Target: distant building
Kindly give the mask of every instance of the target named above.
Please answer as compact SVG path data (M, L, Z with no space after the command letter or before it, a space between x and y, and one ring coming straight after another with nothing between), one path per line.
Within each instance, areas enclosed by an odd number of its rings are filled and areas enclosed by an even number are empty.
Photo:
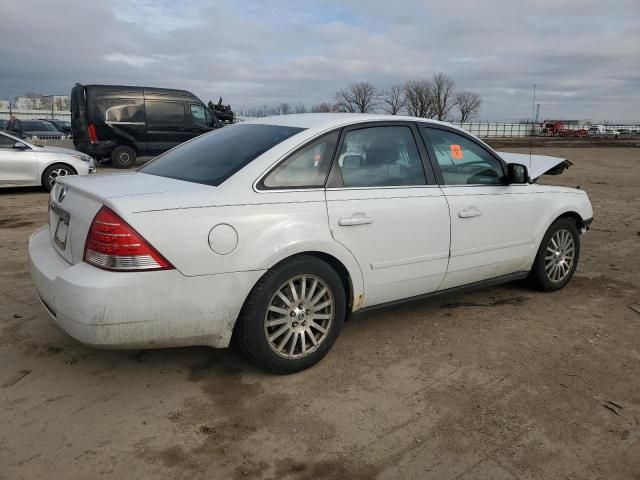
M44 110L51 111L52 109L55 111L68 111L70 108L70 100L68 95L49 95L27 94L23 96L16 97L15 104L16 109L23 110Z
M10 102L7 100L0 100L0 110L9 110L10 106Z

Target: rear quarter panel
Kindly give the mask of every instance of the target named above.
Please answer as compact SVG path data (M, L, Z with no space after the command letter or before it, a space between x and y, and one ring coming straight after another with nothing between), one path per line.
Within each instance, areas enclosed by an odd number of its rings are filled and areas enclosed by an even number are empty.
M110 199L107 203L117 211L122 212L123 218L128 222L182 273L187 276L208 275L244 271L265 271L284 259L296 254L313 251L325 253L337 258L349 271L355 296L363 291L362 274L353 256L347 249L333 240L329 228L324 191L272 192L259 193L251 190L225 195L226 204L157 210L133 210L134 198ZM212 228L221 224L231 225L236 232L238 239L236 249L225 255L214 252L209 243L209 238Z

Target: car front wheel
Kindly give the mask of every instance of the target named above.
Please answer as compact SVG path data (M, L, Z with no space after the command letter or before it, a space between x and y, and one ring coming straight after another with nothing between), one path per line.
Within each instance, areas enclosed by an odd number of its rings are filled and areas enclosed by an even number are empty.
M303 255L279 265L265 274L255 286L246 301L237 323L235 335L241 349L249 359L269 370L280 374L293 373L307 368L321 360L335 342L344 321L346 306L346 298L342 281L330 265L315 257Z
M74 175L78 173L72 168L68 165L64 164L55 164L48 167L44 172L42 176L42 185L44 189L48 192L52 189L58 177L62 177L70 175Z
M549 227L541 243L529 277L536 287L543 291L552 291L561 289L570 281L576 269L578 263L580 250L580 236L575 222L568 218L560 218Z

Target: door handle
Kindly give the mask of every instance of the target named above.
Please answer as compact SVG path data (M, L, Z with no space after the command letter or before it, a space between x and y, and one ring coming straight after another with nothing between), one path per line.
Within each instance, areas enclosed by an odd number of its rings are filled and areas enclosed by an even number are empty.
M339 226L352 226L369 224L373 223L373 218L367 216L363 213L356 213L350 217L340 218L338 222Z
M480 216L482 215L482 211L476 207L469 207L458 212L458 217L461 218L468 218Z

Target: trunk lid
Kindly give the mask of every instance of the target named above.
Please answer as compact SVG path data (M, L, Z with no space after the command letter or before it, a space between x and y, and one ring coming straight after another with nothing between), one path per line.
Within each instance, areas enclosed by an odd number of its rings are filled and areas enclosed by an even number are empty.
M126 197L138 197L134 203L140 207L149 207L149 201L156 204L150 197L170 192L183 192L190 196L195 192L204 190L213 191L213 187L135 172L119 174L102 174L98 175L61 177L55 184L51 191L49 201L49 232L51 241L58 253L67 261L73 265L83 260L85 242L92 220L103 205L107 204L126 220L130 221L131 211L118 209L119 199Z

